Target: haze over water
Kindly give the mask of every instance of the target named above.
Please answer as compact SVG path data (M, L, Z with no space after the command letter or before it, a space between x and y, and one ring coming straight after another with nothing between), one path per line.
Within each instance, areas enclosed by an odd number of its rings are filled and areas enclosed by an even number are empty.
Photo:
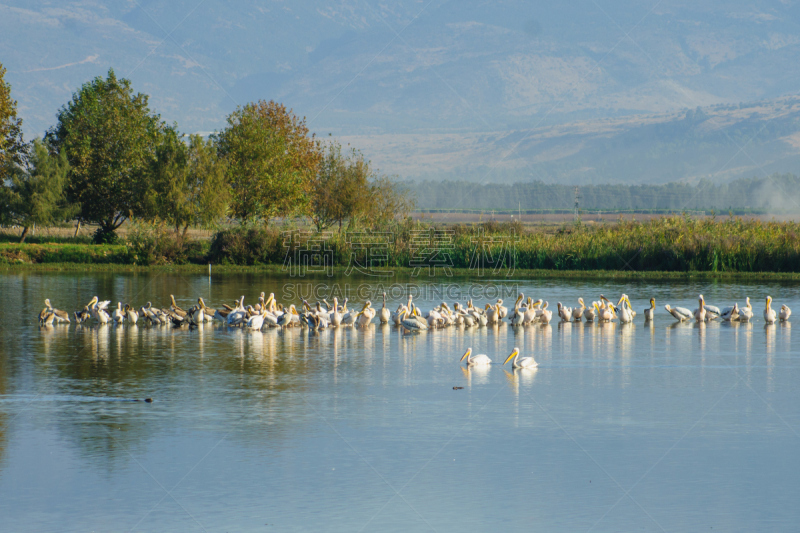
M185 309L201 295L211 307L231 302L243 293L251 304L262 290L281 296L289 279L255 275L197 276L154 272L143 274L16 273L0 275L0 520L7 531L235 530L240 531L581 531L794 531L800 520L800 468L798 334L792 337L792 323L766 326L761 315L764 295L800 310L800 284L781 282L761 284L510 280L507 285L534 298L574 305L580 295L587 301L627 293L639 313L633 324L558 324L525 327L451 328L408 335L392 326L375 324L363 329L343 328L312 332L299 328L253 332L209 324L196 330L140 326L37 327L36 316L49 296L54 306L72 312L96 294L102 299L167 307L171 292ZM756 313L753 323L676 324L662 304L694 308L698 293L720 308L750 296ZM515 345L540 363L537 371L515 371L500 365ZM466 370L458 360L468 346L494 359L490 368ZM656 321L645 326L641 312L652 295L657 301ZM302 283L375 283L369 279L337 278ZM453 284L466 295L470 280L456 280ZM424 311L441 302L418 299ZM153 404L128 400L151 397Z

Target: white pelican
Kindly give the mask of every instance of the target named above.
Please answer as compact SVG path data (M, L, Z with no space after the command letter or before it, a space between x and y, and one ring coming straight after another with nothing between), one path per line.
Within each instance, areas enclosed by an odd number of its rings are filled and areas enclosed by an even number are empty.
M368 300L356 318L356 324L359 326L365 326L370 323L374 315L374 311L371 307L371 301Z
M520 307L520 302L523 300L524 296L521 292L515 302L514 307L512 311L508 316L512 324L515 324L515 320L517 320L517 316L521 314ZM522 318L520 317L517 324L522 324Z
M138 321L139 316L135 309L128 304L126 304L125 308L126 318L129 323L135 325Z
M55 319L55 314L51 311L45 309L40 316L40 325L47 327L52 327L53 323Z
M125 314L123 311L121 302L118 302L118 307L114 310L113 315L113 319L115 323L119 324L123 323L123 322L125 318Z
M791 309L786 305L782 305L780 309L779 317L780 321L788 321L791 315Z
M702 293L698 298L699 305L698 308L693 311L693 315L697 323L698 322L703 322L706 320L706 316L705 303Z
M748 322L752 319L754 315L750 301L749 297L746 297L746 306L739 309L739 321L744 322Z
M466 366L479 366L488 365L491 363L491 359L485 354L472 355L472 349L471 347L466 350L460 361L463 362L466 358Z
M651 307L644 310L645 321L652 321L654 317L655 309L655 299L651 297L650 301L650 305Z
M427 330L428 328L427 322L420 316L418 310L414 307L411 311L409 316L405 316L409 314L407 311L402 312L404 316L401 322L402 326L407 330L412 331Z
M237 304L236 308L229 312L227 316L227 323L229 326L233 326L241 324L246 318L246 311L243 303L244 299L244 295L243 294Z
M591 306L587 306L584 312L584 317L587 322L594 322L597 312L597 305L594 301Z
M499 316L498 320L504 318L508 315L508 309L501 304L503 304L503 300L502 299L498 299L496 305L499 307L497 307L499 314Z
M584 314L586 307L582 298L582 297L578 299L580 306L576 307L572 309L572 314L573 318L576 322L580 321Z
M552 311L547 310L548 304L546 300L541 308L541 312L540 316L537 311L537 313L540 322L548 325L552 318Z
M407 309L404 304L400 304L397 309L395 313L393 313L391 318L395 325L400 325L403 318L403 310L407 313Z
M557 311L560 318L562 322L570 322L572 318L571 310L563 306L561 302L557 302Z
M623 308L627 307L627 311L630 316L631 322L635 318L636 312L633 308L627 295L623 293L616 307L620 309L620 318L622 309Z
M520 351L518 347L515 347L503 364L504 365L513 359L512 368L536 368L538 364L533 357L527 357L520 359L518 359Z
M691 319L693 315L688 309L681 307L671 307L667 303L664 308L674 317L678 320L683 321Z
M497 308L487 303L485 306L485 311L487 319L487 323L492 324L498 321L500 317Z
M722 311L719 307L707 304L704 299L703 306L706 312L706 320L712 320L721 317Z
M739 317L739 313L738 302L733 305L725 308L721 310L720 318L724 321L736 321Z
M53 313L54 317L53 320L57 323L70 323L69 313L62 310L55 309L51 305L49 299L45 299L45 303L46 307L49 312Z
M632 311L632 307L628 299L627 295L623 295L623 304L619 306L619 314L618 316L620 323L629 323L633 321L634 317Z
M383 296L383 305L379 313L379 319L381 324L388 323L391 318L391 313L386 306L386 294L384 291Z
M771 307L772 297L767 295L766 300L766 306L763 313L764 319L767 324L773 324L776 319L776 313Z
M98 302L98 297L96 296L90 301L89 309L93 317L96 320L102 324L109 323L110 317L105 309L110 301Z
M267 312L264 307L261 312L252 316L248 319L246 323L246 327L252 330L260 330L264 323L265 316Z
M341 323L343 317L338 308L338 300L335 296L332 303L334 303L333 308L330 314L330 321L332 326L339 326Z

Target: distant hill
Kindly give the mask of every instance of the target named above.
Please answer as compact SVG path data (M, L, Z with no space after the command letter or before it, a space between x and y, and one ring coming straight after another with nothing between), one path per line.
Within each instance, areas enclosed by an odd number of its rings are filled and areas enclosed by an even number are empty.
M723 179L765 171L785 171L793 162L792 115L779 106L800 87L800 32L800 3L734 0L639 2L633 0L556 2L453 0L380 2L373 0L267 2L256 0L202 2L197 0L97 2L93 0L7 0L0 5L0 58L21 108L26 136L40 135L53 123L56 112L82 83L113 68L122 76L131 78L135 88L151 95L151 106L186 132L211 132L224 126L224 117L237 106L259 98L277 99L308 118L313 132L346 136L385 170L409 177L481 179L491 168L493 179L503 182L530 179L584 183L609 181ZM727 136L747 142L747 131L760 134L728 165ZM740 102L769 102L752 117L734 113ZM722 124L686 113L699 107L706 115L734 122Z

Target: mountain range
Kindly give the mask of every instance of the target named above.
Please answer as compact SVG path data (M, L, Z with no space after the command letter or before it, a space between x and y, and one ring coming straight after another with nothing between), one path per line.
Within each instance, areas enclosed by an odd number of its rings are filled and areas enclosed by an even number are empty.
M41 134L54 123L55 113L81 84L112 69L151 96L151 107L183 131L208 133L224 127L226 115L240 105L259 98L279 100L307 119L310 129L322 137L331 134L363 150L384 171L407 178L516 181L533 180L562 183L693 181L705 178L720 181L738 177L795 170L800 147L796 132L800 47L800 5L793 1L579 1L567 3L512 0L401 0L390 4L367 0L309 1L135 0L7 1L0 3L0 55L29 138Z

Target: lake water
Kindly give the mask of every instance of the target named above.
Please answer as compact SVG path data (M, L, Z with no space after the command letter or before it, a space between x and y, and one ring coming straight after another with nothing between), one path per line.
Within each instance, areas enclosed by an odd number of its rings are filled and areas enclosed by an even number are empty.
M302 286L285 287L299 280L253 275L120 274L14 273L0 277L0 531L678 531L796 531L800 522L800 356L800 331L793 340L791 323L766 326L761 315L765 295L800 310L800 285L792 283L738 284L510 280L502 284L456 280L443 289L457 295L496 296L498 289L573 304L580 295L589 301L626 292L640 313L633 324L552 324L545 326L447 329L408 335L389 325L310 332L299 328L250 332L211 324L193 331L163 327L63 326L39 328L36 318L47 296L57 308L73 311L97 295L103 299L168 307L170 293L186 308L202 295L210 306L230 303L243 293L251 304L260 292L303 294L310 287L346 285L370 298L369 279L302 280ZM751 296L757 316L752 323L677 324L663 308L664 302L694 309L699 292L720 307ZM515 345L540 363L537 371L514 371L500 364ZM458 363L467 346L494 359L490 368L467 370ZM651 295L657 299L657 318L645 326L641 312ZM427 310L443 298L425 289L418 296L419 307ZM399 286L389 288L392 310L402 298ZM154 403L127 401L151 397Z

